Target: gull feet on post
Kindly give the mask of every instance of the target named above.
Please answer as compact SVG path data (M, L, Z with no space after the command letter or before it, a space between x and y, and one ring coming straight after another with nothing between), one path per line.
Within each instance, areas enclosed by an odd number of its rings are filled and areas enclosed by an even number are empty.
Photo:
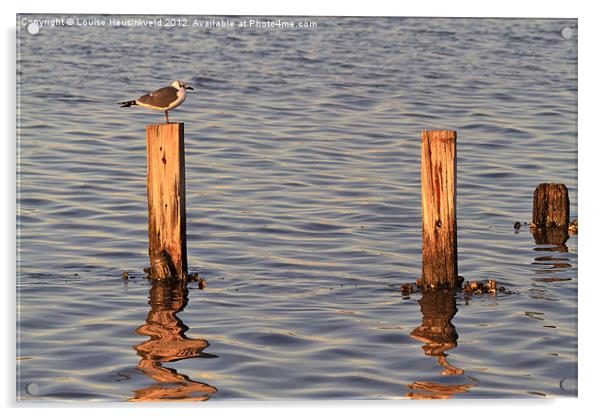
M168 114L168 110L165 110L166 124L171 124L169 123Z

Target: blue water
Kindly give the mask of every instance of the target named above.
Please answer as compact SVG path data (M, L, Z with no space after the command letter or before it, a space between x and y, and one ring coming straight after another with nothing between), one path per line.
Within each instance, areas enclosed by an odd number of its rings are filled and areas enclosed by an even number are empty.
M571 236L564 247L537 244L526 226L515 232L514 221L530 221L533 189L541 182L565 182L571 198L571 217L577 217L577 21L569 19L458 19L305 17L318 25L309 29L181 28L42 27L36 36L18 27L18 400L28 401L385 398L555 397L577 395L577 235ZM162 112L116 106L178 78L195 87L184 105L170 113L170 120L185 122L188 267L206 280L206 289L152 287L141 270L148 266L145 125L164 122ZM453 129L458 131L458 237L460 274L469 280L494 279L511 293L473 296L460 293L441 299L401 294L399 285L416 281L421 271L420 135L422 129ZM444 327L445 340L428 342L411 335L424 321ZM571 40L559 35L564 26L574 30Z

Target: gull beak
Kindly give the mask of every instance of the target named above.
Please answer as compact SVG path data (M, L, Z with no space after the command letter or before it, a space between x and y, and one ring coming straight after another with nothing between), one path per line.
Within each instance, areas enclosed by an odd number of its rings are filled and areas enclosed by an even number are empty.
M192 86L186 85L185 84L185 89L188 90L194 90L194 88L190 87Z

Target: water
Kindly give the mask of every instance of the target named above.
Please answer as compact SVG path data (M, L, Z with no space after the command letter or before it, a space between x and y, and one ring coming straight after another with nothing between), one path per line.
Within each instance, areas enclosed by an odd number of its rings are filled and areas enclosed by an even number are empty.
M577 20L340 18L307 18L318 25L310 29L43 27L36 36L19 31L18 270L18 399L26 401L383 398L432 397L475 398L575 396L577 391L577 236L571 236L565 246L537 245L528 229L513 230L514 221L530 221L532 192L539 182L565 182L571 197L571 217L577 217ZM171 113L171 120L186 122L186 162L189 266L206 280L206 289L151 286L141 270L148 265L144 125L163 122L163 113L116 106L116 102L134 97L179 78L196 87L184 105ZM512 293L474 296L446 294L402 296L398 287L421 276L420 131L441 128L458 130L458 230L460 274L470 280L494 279ZM571 40L559 35L567 25L575 30ZM440 332L425 341L429 325ZM128 271L131 279L123 282L121 272Z

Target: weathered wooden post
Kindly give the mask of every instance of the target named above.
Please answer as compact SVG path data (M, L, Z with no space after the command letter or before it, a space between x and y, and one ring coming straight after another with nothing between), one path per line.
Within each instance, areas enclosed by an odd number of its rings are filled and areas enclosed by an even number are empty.
M535 188L533 199L533 215L531 227L536 244L552 244L560 248L561 251L567 251L565 244L569 237L568 230L569 223L570 205L568 191L564 184L541 183Z
M426 288L434 289L455 287L457 279L457 235L456 210L456 131L423 131L421 140L422 144L421 167L422 197L422 238L423 242L422 257L422 285Z
M172 123L170 124L150 125L146 127L147 150L147 181L149 254L151 265L149 274L151 279L160 280L171 278L186 280L187 275L186 222L185 193L185 166L184 123Z
M533 217L532 221L535 226L539 228L554 227L568 227L569 221L569 201L568 190L564 184L540 183L534 191L533 204Z

